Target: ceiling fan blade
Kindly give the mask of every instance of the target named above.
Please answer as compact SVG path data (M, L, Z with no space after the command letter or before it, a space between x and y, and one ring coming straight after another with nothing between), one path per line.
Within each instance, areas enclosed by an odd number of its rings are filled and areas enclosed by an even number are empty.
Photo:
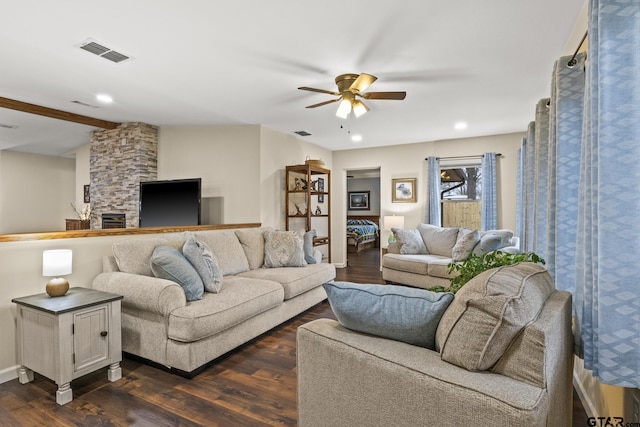
M404 100L406 96L406 92L368 92L360 95L365 99L378 100Z
M371 84L377 80L377 77L365 73L361 73L356 79L349 88L350 91L354 93L360 93L366 90Z
M314 108L329 104L337 102L342 98L336 98L338 99L334 99L316 104L311 105L306 107L307 108Z
M315 92L328 94L338 96L341 94L337 92L320 89L313 88L309 87L300 87L297 89L302 90Z

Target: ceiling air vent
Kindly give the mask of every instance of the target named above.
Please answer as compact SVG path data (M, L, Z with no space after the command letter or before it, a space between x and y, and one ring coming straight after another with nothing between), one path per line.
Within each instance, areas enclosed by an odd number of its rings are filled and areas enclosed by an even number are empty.
M2 123L0 123L0 128L9 129L16 129L19 127L16 125L10 125Z
M88 39L77 46L84 50L116 63L119 63L130 59L130 57L94 41L95 40Z
M310 136L311 134L309 132L302 130L298 131L293 132L297 134L300 136Z
M99 108L99 107L94 105L83 102L82 101L75 100L69 102L84 106L90 108Z

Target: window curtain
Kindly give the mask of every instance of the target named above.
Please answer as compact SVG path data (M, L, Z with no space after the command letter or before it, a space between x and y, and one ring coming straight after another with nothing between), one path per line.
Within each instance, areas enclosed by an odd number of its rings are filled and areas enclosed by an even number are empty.
M562 57L555 63L552 78L552 90L551 94L548 162L549 170L547 247L545 259L547 268L555 280L556 288L575 292L575 263L578 205L579 168L584 108L585 70L585 54L576 55L575 64L569 65L572 56Z
M627 387L640 388L640 291L638 273L638 259L640 255L640 193L638 186L640 177L640 55L640 0L619 1L607 0L590 0L588 27L589 38L586 71L585 108L580 172L577 241L575 306L578 337L577 349L584 359L585 367L605 383Z
M441 222L440 188L440 181L441 183L439 160L435 157L427 157L426 170L425 174L427 183L426 188L426 196L425 223L440 226Z
M521 250L523 247L524 237L525 211L525 187L524 172L525 156L527 140L526 137L522 138L521 148L518 149L517 181L516 206L516 226L515 235L520 238L521 246Z
M549 182L548 169L549 137L549 117L550 98L540 99L536 107L535 136L534 184L534 204L535 208L533 214L533 244L532 251L546 259L546 247L548 220L547 199Z
M497 199L496 176L496 152L488 152L483 154L481 165L481 190L482 194L481 209L481 222L483 230L497 229L498 222L497 215Z
M522 247L527 252L533 252L534 240L535 184L535 122L530 122L528 126L524 156L524 172L523 176L524 184L524 199L525 203L524 210L524 234L522 242Z

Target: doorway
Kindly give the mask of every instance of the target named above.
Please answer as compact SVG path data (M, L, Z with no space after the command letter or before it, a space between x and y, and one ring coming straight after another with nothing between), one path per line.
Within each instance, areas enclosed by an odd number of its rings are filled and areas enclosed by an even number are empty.
M380 225L381 203L380 194L380 167L363 169L346 170L347 180L347 215L345 219L347 226L347 265L357 257L365 254L370 257L374 251L379 259L380 237L379 229Z

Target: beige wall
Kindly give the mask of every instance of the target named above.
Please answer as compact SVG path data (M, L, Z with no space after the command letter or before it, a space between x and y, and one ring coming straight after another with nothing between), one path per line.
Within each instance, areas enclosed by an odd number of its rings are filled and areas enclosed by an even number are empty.
M65 218L74 218L74 214L70 205L75 199L75 160L61 157L38 155L4 150L0 159L0 205L2 212L0 226L0 234L45 231L58 231L65 230Z
M75 173L75 202L81 207L84 203L84 185L88 185L90 182L90 144L86 144L73 151L76 160L75 165L76 166Z
M198 126L162 127L159 134L158 155L158 180L189 178L202 178L202 197L223 197L223 222L228 223L259 222L260 218L260 132L259 125L240 125L236 126Z
M467 155L478 155L490 151L502 153L497 165L497 180L499 227L515 230L516 196L516 182L518 158L517 154L524 133L508 134L474 138L419 143L375 148L337 151L333 153L333 186L332 211L333 215L332 228L333 244L332 248L333 262L342 266L346 261L346 240L344 219L347 213L346 196L346 170L380 168L380 215L405 215L405 228L412 228L423 221L425 213L425 158L429 156L445 157ZM391 182L392 178L417 178L417 203L391 203Z

